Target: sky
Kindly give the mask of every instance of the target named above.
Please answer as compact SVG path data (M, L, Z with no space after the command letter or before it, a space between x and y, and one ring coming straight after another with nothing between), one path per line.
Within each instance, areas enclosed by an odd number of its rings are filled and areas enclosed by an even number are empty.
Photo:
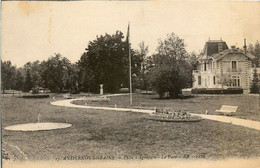
M173 32L185 41L188 52L198 52L202 50L206 41L210 40L218 40L221 38L226 41L228 46L235 45L242 48L245 37L248 43L254 43L260 39L260 2L229 2L223 1L219 2L215 1L206 2L190 1L154 1L132 1L128 2L116 1L82 1L58 2L6 1L2 2L1 55L3 61L9 60L19 68L29 61L46 60L51 56L58 53L67 58L73 63L79 60L89 42L95 39L97 35L112 34L119 30L126 35L128 23L130 22L130 39L133 49L138 49L138 44L143 40L149 47L149 55L155 53L158 45L158 39L164 39L166 35Z

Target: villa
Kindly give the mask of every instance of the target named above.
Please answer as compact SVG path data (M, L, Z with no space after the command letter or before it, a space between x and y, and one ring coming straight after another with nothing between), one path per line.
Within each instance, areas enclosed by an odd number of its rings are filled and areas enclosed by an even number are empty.
M239 49L232 45L230 50L225 41L219 40L209 40L205 45L202 57L198 61L196 70L193 70L193 78L194 76L193 88L243 88L244 93L248 93L250 88L250 83L252 76L251 74L252 70L252 64L251 62L254 57L253 55L247 52L246 40L244 44L243 50Z

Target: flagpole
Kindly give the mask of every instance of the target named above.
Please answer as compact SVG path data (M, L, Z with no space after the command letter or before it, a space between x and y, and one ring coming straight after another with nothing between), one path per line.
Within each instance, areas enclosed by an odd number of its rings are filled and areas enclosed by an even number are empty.
M130 23L129 21L128 28L128 44L129 48L128 46L129 52L129 83L130 87L129 85L130 97L130 107L132 104L132 82L131 67L131 54L130 49L131 51L130 46Z

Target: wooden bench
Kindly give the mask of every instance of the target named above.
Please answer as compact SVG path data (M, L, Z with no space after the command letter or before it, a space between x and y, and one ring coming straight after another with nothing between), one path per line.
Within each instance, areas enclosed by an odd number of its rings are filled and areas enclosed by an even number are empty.
M232 115L230 114L236 112L236 111L238 107L239 106L234 106L222 105L221 109L220 110L216 110L216 112L223 113L221 114Z

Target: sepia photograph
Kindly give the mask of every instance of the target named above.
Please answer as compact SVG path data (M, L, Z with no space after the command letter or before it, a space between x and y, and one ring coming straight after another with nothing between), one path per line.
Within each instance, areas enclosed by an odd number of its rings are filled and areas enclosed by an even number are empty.
M99 167L180 168L260 168L260 19L260 1L174 1L107 1L1 1L1 167L6 168L34 167L43 168Z

